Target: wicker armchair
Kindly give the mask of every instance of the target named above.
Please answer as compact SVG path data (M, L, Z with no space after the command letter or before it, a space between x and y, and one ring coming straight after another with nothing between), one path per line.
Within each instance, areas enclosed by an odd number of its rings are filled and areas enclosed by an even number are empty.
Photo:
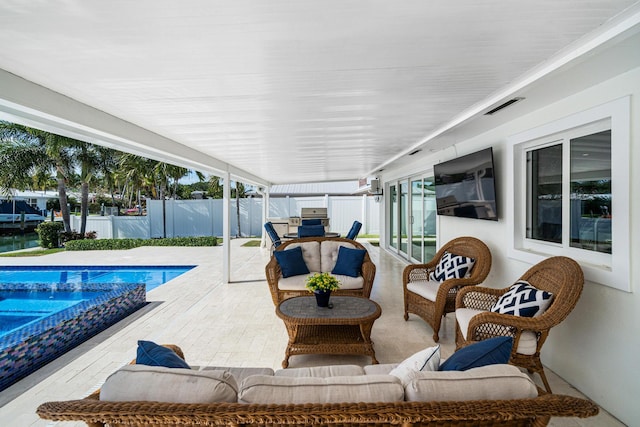
M284 300L296 296L306 296L311 295L307 289L299 290L287 290L279 288L278 283L282 276L282 271L274 255L264 269L269 288L274 304L277 305ZM332 292L332 295L361 296L369 298L371 293L376 272L376 267L366 251L361 269L361 274L364 280L362 289L340 289ZM367 250L364 246L356 241L344 238L318 237L307 237L290 240L282 243L276 250L278 251L285 250L290 245L300 243L317 241L318 242L326 241L341 242L347 243L358 249L362 249Z
M451 312L455 311L455 303L457 292L465 286L476 285L484 281L490 270L492 260L490 250L482 241L472 237L460 237L450 241L440 248L432 260L426 264L415 264L409 265L404 269L403 276L404 306L404 320L408 320L410 312L416 314L428 323L434 331L433 338L435 342L439 342L439 333L442 317ZM408 289L409 283L424 282L429 282L429 275L437 266L445 251L457 255L461 255L475 259L475 264L471 271L469 276L461 279L447 279L439 285L435 299L430 299Z
M554 296L553 301L546 311L537 317L525 317L496 313L489 311L492 306L509 288L499 289L476 287L465 289L459 292L456 302L456 347L460 348L473 342L497 336L512 336L514 340L510 363L525 368L530 372L539 374L547 391L551 392L540 358L540 352L551 328L564 320L576 305L583 288L584 278L580 266L570 258L558 256L549 258L531 267L520 279L528 282L537 289L551 292ZM467 325L466 331L461 329L461 325ZM524 341L535 343L527 346Z

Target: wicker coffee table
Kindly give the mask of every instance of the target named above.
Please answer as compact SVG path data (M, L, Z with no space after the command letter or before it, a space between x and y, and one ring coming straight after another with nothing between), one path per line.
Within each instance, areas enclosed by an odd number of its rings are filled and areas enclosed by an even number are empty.
M324 308L318 307L314 296L303 296L286 299L277 306L276 313L284 322L289 336L289 340L282 365L285 369L289 364L289 357L293 355L310 354L354 354L371 356L373 365L378 363L375 357L373 343L370 338L373 323L381 314L381 308L377 303L367 298L351 296L331 296L330 301L334 308Z

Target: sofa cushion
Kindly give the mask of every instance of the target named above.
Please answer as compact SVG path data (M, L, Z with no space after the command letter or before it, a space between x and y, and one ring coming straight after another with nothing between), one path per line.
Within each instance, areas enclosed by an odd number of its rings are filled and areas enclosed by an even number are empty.
M233 376L225 371L197 371L188 369L141 365L126 365L109 376L100 390L100 400L109 401L152 401L178 403L197 403L236 402L238 386Z
M404 397L404 389L398 378L388 375L357 375L322 378L306 377L264 376L252 376L247 378L241 383L238 398L239 403L281 404L328 403L363 402L389 402L402 401Z
M537 348L537 337L535 333L531 331L522 331L516 352L525 355L531 355L535 353ZM481 310L466 308L458 308L455 313L457 322L464 338L467 340L468 326L472 317L479 313L486 312L485 310ZM498 330L502 325L491 325L492 330ZM504 326L505 334L509 333L508 328Z
M281 369L275 372L274 376L297 377L316 377L323 378L341 376L347 376L364 375L365 373L364 369L360 366L356 365L329 365L325 366Z
M274 251L274 255L281 269L283 278L301 275L309 274L309 270L304 260L301 247L296 247L294 248L287 248L284 250Z
M321 266L320 242L316 241L309 241L311 242L290 243L286 249L300 247L302 251L304 261L308 268L310 272L321 272Z
M436 301L437 293L442 282L427 280L419 280L417 281L412 281L407 284L407 289L412 292L421 296L426 299L430 301Z
M535 317L541 315L550 306L554 295L543 290L539 290L526 281L522 280L517 282L511 286L509 290L501 296L495 304L491 307L491 311L496 313L527 317Z
M397 367L390 371L389 374L398 377L405 387L416 375L419 371L437 371L440 363L440 345L431 347L427 348L414 354L400 363Z
M211 370L225 371L229 372L233 377L238 385L247 377L254 375L268 375L273 376L275 371L271 368L247 367L227 367L209 366L199 367L199 371L213 371ZM196 369L193 366L192 369Z
M405 388L405 401L451 401L511 399L532 398L538 395L537 388L528 375L522 372L515 366L504 364L499 364L475 368L464 371L430 372L432 371L419 372L416 376Z
M509 362L513 342L513 338L509 337L495 337L471 344L458 350L440 365L440 371L447 371L456 370L461 371L492 364L504 364Z
M366 375L388 375L392 370L399 365L396 363L389 364L385 364L365 365L363 369L364 369Z
M448 279L457 278L464 278L470 271L475 263L474 259L460 255L456 255L449 252L445 251L434 271L430 273L429 278L430 280L442 282Z
M322 272L331 272L335 266L338 256L338 252L340 247L345 247L353 249L356 247L351 243L329 239L321 241L320 249L321 263L320 267Z
M140 340L138 343L136 359L136 364L152 366L161 366L169 368L179 368L190 369L190 366L179 356L171 349L157 344L153 342Z
M361 275L361 271L364 258L366 254L366 250L362 249L354 249L341 246L338 251L338 256L335 264L331 272L333 274L340 275L344 275L352 277L357 277Z

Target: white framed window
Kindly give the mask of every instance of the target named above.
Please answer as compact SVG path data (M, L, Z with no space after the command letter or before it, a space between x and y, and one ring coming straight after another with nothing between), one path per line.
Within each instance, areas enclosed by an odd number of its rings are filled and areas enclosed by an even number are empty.
M547 256L562 255L571 257L581 264L587 280L630 292L629 260L629 182L630 98L626 97L513 136L508 139L508 172L510 187L507 192L508 224L512 237L508 256L534 264Z

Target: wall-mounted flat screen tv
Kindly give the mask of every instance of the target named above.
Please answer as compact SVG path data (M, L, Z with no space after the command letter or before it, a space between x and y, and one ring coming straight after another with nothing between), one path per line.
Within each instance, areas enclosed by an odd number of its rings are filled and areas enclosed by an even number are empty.
M474 218L498 221L495 190L493 154L492 147L484 150L434 165L435 185L437 211L438 215Z

